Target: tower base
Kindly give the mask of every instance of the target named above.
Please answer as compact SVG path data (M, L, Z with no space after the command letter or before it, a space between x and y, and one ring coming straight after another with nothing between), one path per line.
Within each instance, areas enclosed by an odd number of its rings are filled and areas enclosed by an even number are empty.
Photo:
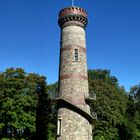
M58 121L61 121L59 122L58 122L58 126L57 130L59 131L58 133L57 140L92 140L92 128L90 123L83 117L75 112L73 112L73 111L66 108L62 108L58 110Z

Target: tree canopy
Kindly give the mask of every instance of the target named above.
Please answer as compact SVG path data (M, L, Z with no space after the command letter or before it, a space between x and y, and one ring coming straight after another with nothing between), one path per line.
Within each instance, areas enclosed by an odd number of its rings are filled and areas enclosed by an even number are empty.
M56 136L56 121L57 105L52 103L51 99L57 96L58 90L58 83L47 85L45 77L38 74L32 73L26 73L23 69L19 68L10 68L5 71L0 73L0 139L4 138L11 139L24 139L29 140L33 139L50 140L55 140ZM140 85L136 85L132 86L129 93L125 91L124 87L120 86L118 80L115 76L112 76L109 70L100 70L88 70L89 83L89 87L90 95L93 96L96 94L96 101L91 102L91 110L97 112L97 118L95 130L93 132L93 140L140 140Z
M140 86L138 85L132 87L129 93L126 93L126 92L124 88L125 87L119 86L118 80L116 77L112 76L109 70L89 70L89 84L90 90L90 94L96 94L97 98L97 100L96 101L92 103L92 108L96 111L98 116L96 128L94 131L93 135L93 139L98 140L136 140L140 139L140 90Z
M44 104L45 103L41 100L42 96L45 97L44 100L47 100L49 97L47 93L47 89L46 78L37 74L33 73L26 73L23 69L19 68L13 69L15 68L10 68L5 71L6 72L1 72L0 75L0 136L1 138L5 137L13 139L21 139L19 138L31 139L35 134L37 122L36 124L36 116L38 116L39 112L37 109L40 109L40 104ZM46 112L46 113L48 117L50 113ZM50 109L50 105L46 107Z

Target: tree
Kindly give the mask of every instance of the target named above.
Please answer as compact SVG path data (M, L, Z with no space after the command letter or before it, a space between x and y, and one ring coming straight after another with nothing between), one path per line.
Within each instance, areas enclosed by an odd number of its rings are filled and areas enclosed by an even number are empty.
M127 119L127 123L125 124L126 134L125 140L139 140L140 138L140 85L136 85L132 87L131 88L129 94L129 100L127 109L126 113Z
M19 68L10 68L5 71L0 73L0 139L4 138L11 139L19 139L23 138L27 140L36 139L40 139L44 140L46 139L51 140L55 140L56 134L56 121L57 105L51 102L53 98L57 97L58 93L58 83L47 85L45 77L34 73L26 73L23 69ZM95 93L98 99L92 102L91 106L91 110L96 111L98 117L95 129L93 135L94 140L140 140L140 85L136 85L132 87L129 93L130 94L126 93L124 88L120 86L116 77L111 75L109 70L88 70L89 78L89 84L90 96L94 96Z
M37 130L35 131L37 132L36 139L47 140L45 139L51 140L55 140L55 132L56 126L54 118L52 111L53 104L52 104L49 92L50 90L50 86L46 86L45 81L43 78L42 81L39 82L39 87L37 91L39 96L38 106L37 109L36 126ZM49 89L48 91L46 90Z
M89 70L89 83L90 91L93 91L89 93L92 94L96 93L97 99L96 101L92 103L92 108L96 111L98 116L96 130L95 128L94 135L94 139L99 139L97 140L104 139L110 140L114 139L117 140L121 139L120 137L119 130L121 126L125 123L125 115L126 107L128 99L124 89L123 87L120 87L118 81L116 77L110 75L110 71L108 70Z
M30 73L26 73L23 69L19 68L13 69L15 68L10 68L5 71L6 72L1 72L0 75L0 137L7 137L12 138L12 137L17 139L23 137L27 139L31 139L32 136L35 131L36 110L38 103L38 96L37 89L41 87L38 86L40 86L39 81L42 80L42 76L37 75L39 74Z

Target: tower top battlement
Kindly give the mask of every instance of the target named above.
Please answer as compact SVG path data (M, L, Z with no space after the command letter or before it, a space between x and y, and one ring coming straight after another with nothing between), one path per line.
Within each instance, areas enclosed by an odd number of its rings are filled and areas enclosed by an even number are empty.
M73 24L75 23L75 24L80 26L82 27L86 27L86 26L88 22L87 17L87 13L83 8L75 6L70 7L64 8L59 12L59 16L58 23L60 27L64 27L62 26L66 24L64 23L68 24L67 23Z
M75 14L84 15L82 16L87 17L87 13L83 8L75 6L71 6L73 7L67 7L62 9L59 13L59 17L60 17L70 14Z

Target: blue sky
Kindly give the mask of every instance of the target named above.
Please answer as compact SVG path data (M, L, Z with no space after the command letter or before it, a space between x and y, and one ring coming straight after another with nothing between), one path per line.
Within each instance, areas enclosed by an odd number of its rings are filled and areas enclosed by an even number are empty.
M33 72L41 74L47 76L48 83L52 83L57 81L58 77L59 55L59 47L60 29L57 23L58 15L59 10L63 8L71 5L71 0L0 0L0 71L4 71L6 68L13 67L20 67L24 68L28 72ZM140 14L140 0L75 0L75 5L83 7L87 10L88 14L89 23L86 30L87 36L87 60L89 69L110 69L112 74L116 76L119 80L120 85L124 85L127 90L133 85L140 83Z

